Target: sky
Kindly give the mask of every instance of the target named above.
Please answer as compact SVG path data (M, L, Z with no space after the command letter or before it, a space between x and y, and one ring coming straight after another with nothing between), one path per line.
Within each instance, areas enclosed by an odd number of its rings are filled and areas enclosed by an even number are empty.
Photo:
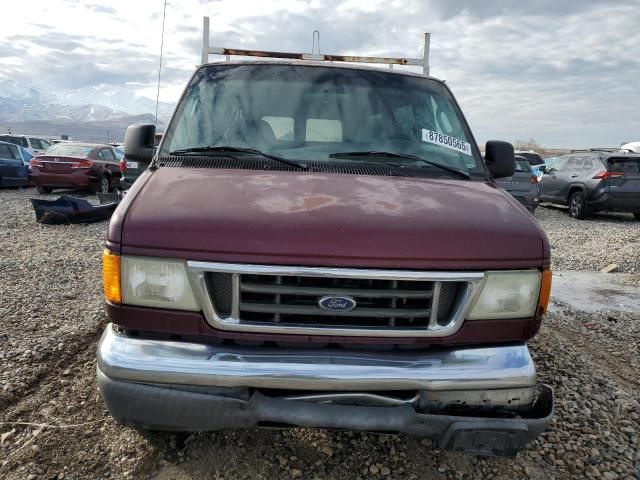
M491 139L515 140L532 138L542 145L555 147L617 146L626 141L640 140L640 0L562 0L350 0L340 1L318 0L171 0L167 2L160 101L174 104L200 59L203 14L211 18L211 43L223 47L306 52L311 51L313 30L320 30L322 53L421 57L424 32L431 32L431 75L445 80L453 91L479 143ZM51 94L99 103L116 94L134 94L155 100L161 35L163 0L22 0L3 2L0 33L0 78L31 85ZM211 55L210 61L224 59Z

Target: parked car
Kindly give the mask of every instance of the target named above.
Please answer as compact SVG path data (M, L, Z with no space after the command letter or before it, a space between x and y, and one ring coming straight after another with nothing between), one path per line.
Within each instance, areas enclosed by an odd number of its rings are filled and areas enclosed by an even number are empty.
M539 177L541 173L540 170L540 166L544 165L545 161L543 157L538 153L532 150L516 150L514 154L526 158L529 163L532 167L535 174Z
M544 164L544 158L538 153L532 150L528 150L524 151L520 150L516 150L514 154L526 158L530 165L535 166Z
M149 164L148 162L133 161L124 156L120 158L120 169L122 176L120 182L120 187L123 191L129 189L140 175L148 168ZM157 132L154 136L154 153L157 148L162 138L162 134Z
M531 166L533 172L536 176L538 180L538 183L541 179L543 174L543 170L553 164L559 157L551 157L544 159L544 164L540 165Z
M538 179L528 161L525 157L519 156L515 156L515 169L514 174L510 177L497 180L497 185L508 192L526 208L533 214L539 203L539 190Z
M33 136L8 134L0 134L0 140L18 145L26 149L31 153L35 155L36 154L42 153L50 147L51 143L47 140Z
M104 290L111 324L107 326L97 349L97 381L107 407L118 423L150 430L213 430L264 425L318 427L406 433L435 439L442 449L494 455L512 455L543 431L552 416L552 390L536 383L536 369L526 343L538 331L548 303L551 279L549 242L541 226L492 180L514 174L513 146L505 142L487 141L485 164L464 117L447 84L432 77L411 72L326 62L261 61L205 64L198 68L189 82L149 169L142 173L111 219L103 260ZM153 155L153 125L137 125L128 128L124 143L126 160L150 163Z
M54 189L60 188L82 190L86 189L96 193L107 193L119 184L120 172L114 148L108 145L72 143L59 143L47 150L46 154L42 154L33 158L30 163L31 177L40 193L49 193Z
M11 186L27 186L29 183L29 170L24 161L24 157L20 147L14 144L8 142L0 141L0 187Z
M30 161L34 156L30 151L23 147L17 146L22 160L24 165L29 168L30 162Z
M573 153L559 157L551 166L545 168L540 184L540 201L569 206L569 213L573 218L584 219L592 213L605 211L633 213L636 219L640 219L640 154L605 151L588 151L590 152Z
M30 172L29 168L31 159L35 156L29 151L23 147L19 146L17 146L23 161L23 165L27 168L28 179L29 177L28 184L30 186L34 186L34 184L31 178Z
M117 161L120 162L124 156L124 152L122 149L122 147L116 146L114 147L114 151L116 158Z
M632 152L640 154L640 141L635 141L637 142L628 142L621 145L620 149L626 151Z

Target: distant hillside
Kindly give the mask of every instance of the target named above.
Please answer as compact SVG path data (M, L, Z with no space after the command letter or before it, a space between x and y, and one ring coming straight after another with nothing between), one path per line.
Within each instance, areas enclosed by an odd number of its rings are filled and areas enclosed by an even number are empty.
M148 114L142 115L127 115L109 120L90 122L85 122L58 120L34 120L11 123L11 132L16 133L27 133L40 136L55 138L59 138L63 135L67 135L69 139L100 143L123 142L127 126L136 123L154 123L154 115ZM159 131L164 129L164 123L158 122Z
M73 139L85 141L114 142L122 141L127 126L133 123L154 123L154 115L148 112L155 111L155 102L146 98L124 93L105 97L111 105L78 102L86 100L90 92L81 92L76 96L66 93L61 104L61 98L46 93L33 87L19 84L9 80L0 80L0 133L10 132L56 137L67 135ZM172 106L163 102L159 111L159 127L163 129L164 121L170 113ZM123 104L135 113L117 108Z

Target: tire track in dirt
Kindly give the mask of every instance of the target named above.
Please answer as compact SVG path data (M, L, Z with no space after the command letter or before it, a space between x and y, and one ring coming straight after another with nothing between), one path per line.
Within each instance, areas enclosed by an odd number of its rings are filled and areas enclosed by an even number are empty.
M99 322L92 330L84 331L73 337L70 342L66 343L64 348L61 352L54 351L48 352L48 358L39 359L36 374L25 382L21 389L8 395L0 395L0 417L6 422L10 417L10 413L14 407L37 393L41 386L49 383L61 377L64 371L76 364L78 357L81 357L83 353L87 351L87 346L96 344L104 328L104 322ZM55 358L59 353L63 353L61 357ZM52 359L54 363L49 363Z
M592 363L613 379L618 383L636 395L640 392L640 371L624 363L624 356L612 356L609 351L603 350L601 346L594 345L592 338L582 338L580 330L572 330L555 325L551 328L555 334L562 338L564 342L580 349L581 353Z

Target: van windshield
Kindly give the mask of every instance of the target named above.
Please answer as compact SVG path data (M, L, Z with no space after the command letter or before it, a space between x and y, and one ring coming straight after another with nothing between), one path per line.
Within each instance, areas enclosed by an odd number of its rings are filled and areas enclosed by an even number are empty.
M188 87L164 138L159 155L166 156L173 152L202 147L220 147L251 148L292 161L355 161L404 163L419 166L420 159L438 163L483 179L486 172L467 125L447 88L441 83L433 79L361 69L280 64L266 63L209 65L199 70ZM393 158L377 155L360 157L355 152L385 152L404 155L408 158Z

